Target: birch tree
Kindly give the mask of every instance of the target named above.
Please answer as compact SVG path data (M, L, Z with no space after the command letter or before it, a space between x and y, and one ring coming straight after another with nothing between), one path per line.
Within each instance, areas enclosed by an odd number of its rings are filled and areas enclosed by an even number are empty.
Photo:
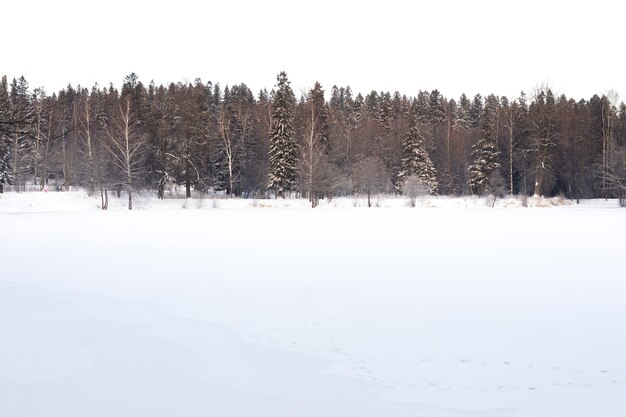
M602 96L601 101L602 123L602 163L601 168L602 196L606 199L609 195L609 188L613 183L610 179L612 175L614 144L614 131L617 118L617 112L616 107L618 100L618 96L616 92L612 90Z
M228 182L227 191L231 198L234 193L235 172L234 171L236 146L237 147L236 116L229 105L222 105L218 114L218 129L221 142L221 146L226 163Z
M316 83L314 88L309 92L305 102L305 111L303 123L302 142L299 146L300 153L299 166L299 181L313 208L317 206L321 197L332 192L334 180L333 170L328 160L327 152L328 148L328 138L326 116L324 105L323 91L320 84Z
M133 114L131 105L132 101L130 95L126 95L120 102L118 112L112 120L107 132L107 136L109 140L109 151L113 158L115 164L123 174L123 185L127 192L128 196L128 209L133 210L133 195L136 177L141 167L139 158L146 138L138 132L136 121Z

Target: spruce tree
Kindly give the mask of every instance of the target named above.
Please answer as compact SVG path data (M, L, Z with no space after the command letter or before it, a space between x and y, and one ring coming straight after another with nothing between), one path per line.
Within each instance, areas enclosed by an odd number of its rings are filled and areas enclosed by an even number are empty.
M476 128L480 127L480 117L483 110L483 100L481 94L476 94L470 106L469 112L469 116L470 122L472 128Z
M389 92L385 92L380 94L380 102L379 102L377 118L378 125L383 136L388 135L391 129L392 113L393 112L392 105L392 101L391 96Z
M430 123L430 112L431 114L430 105L430 94L426 91L420 91L415 99L414 108L413 110L419 124L426 125Z
M477 143L473 145L471 154L474 162L468 169L468 185L471 193L480 195L491 188L491 184L492 174L501 166L497 161L498 157L498 153L493 142L488 137L482 137Z
M442 123L445 119L445 109L442 103L442 99L441 95L439 91L435 89L430 94L429 99L429 103L428 120L430 124L437 124Z
M328 111L324 96L324 91L320 83L316 82L313 88L310 92L310 99L313 103L315 108L315 114L317 115L319 127L320 142L326 152L328 152L329 138L329 134L330 128ZM339 90L344 94L340 95L342 99L341 104L341 109L345 110L345 98L344 100L345 91L343 87Z
M468 129L471 127L472 123L470 116L470 112L471 104L469 100L465 94L462 94L459 101L455 114L454 125L455 127L459 127L464 129Z
M277 77L277 84L273 102L272 123L269 141L269 177L268 188L274 191L278 197L284 197L284 193L292 189L295 185L296 163L296 146L293 125L293 110L295 98L287 78L287 74L283 71Z
M3 193L3 184L12 184L11 159L11 151L9 131L10 121L10 111L7 78L3 75L0 85L0 193Z
M34 112L32 98L29 88L28 83L22 75L18 80L14 78L11 84L9 95L11 122L10 129L11 151L11 167L12 171L11 175L13 183L19 189L20 185L25 186L25 177L22 171L27 172L30 168L27 162L29 153L32 148L32 141L33 135L32 128L33 116Z
M473 145L471 154L474 162L468 169L468 186L472 194L482 194L493 189L492 179L501 165L498 162L499 153L496 147L496 141L498 140L499 110L499 100L493 95L489 95L485 101L485 105L479 116L479 125L482 133L481 138L477 143ZM479 101L475 98L475 102Z
M430 194L437 194L438 190L438 185L435 167L428 154L425 147L423 137L419 129L418 114L418 105L416 101L414 103L410 126L402 142L403 150L402 168L398 176L398 181L397 188L401 189L405 181L412 176L416 176L429 190Z

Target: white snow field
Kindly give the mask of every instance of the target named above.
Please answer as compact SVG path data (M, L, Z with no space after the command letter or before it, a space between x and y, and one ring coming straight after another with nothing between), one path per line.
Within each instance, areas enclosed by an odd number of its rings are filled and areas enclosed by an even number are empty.
M133 212L121 209L125 201L114 198L110 211L97 210L98 201L79 193L0 194L0 417L462 417L624 417L626 411L626 212L612 200L543 208L487 208L482 200L442 199L427 203L441 208L415 207L352 208L348 200L308 210L305 201L256 202L257 208L230 201L181 202L144 199ZM260 208L268 204L288 207Z

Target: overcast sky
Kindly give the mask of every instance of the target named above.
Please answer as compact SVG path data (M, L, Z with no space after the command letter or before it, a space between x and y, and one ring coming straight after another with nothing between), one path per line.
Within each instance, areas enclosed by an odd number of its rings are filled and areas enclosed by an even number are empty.
M120 86L125 74L135 71L143 82L193 81L196 77L224 85L244 82L256 92L263 87L271 88L279 71L286 70L297 94L318 80L328 92L333 85L350 85L354 91L388 90L414 96L419 90L439 89L445 96L457 98L463 91L472 97L475 93L515 96L522 90L529 91L539 84L548 83L554 91L578 99L613 89L626 100L626 72L624 14L618 1L595 0L582 2L457 0L421 1L380 0L368 1L321 0L302 2L293 0L157 1L108 0L99 2L64 0L13 0L2 4L0 29L1 43L0 73L12 77L24 74L32 87L44 85L49 93L70 83L90 86L95 82Z

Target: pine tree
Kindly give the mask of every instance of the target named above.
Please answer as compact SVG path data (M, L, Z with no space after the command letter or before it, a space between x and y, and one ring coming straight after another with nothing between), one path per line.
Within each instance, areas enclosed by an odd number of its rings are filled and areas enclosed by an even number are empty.
M413 112L410 126L402 142L403 150L402 168L398 176L398 181L397 188L401 189L405 181L412 176L416 176L429 190L432 195L438 193L438 185L435 167L428 154L425 147L423 137L419 129L418 114L418 104L414 101Z
M296 163L296 146L293 125L293 110L295 98L289 82L287 78L287 74L283 71L277 77L277 84L273 102L272 125L270 133L269 148L269 179L268 188L274 190L277 196L284 198L284 193L292 189L295 185Z

